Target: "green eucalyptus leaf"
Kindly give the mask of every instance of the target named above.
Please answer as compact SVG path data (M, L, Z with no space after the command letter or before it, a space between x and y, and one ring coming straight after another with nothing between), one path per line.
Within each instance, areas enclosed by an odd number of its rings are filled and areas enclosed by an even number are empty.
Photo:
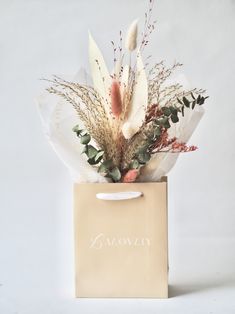
M178 116L177 115L173 115L171 116L171 120L173 123L177 123L179 120Z
M79 127L79 125L75 125L72 129L73 132L76 132L81 131Z
M112 168L113 164L111 160L106 160L99 166L98 171L98 172L103 173L107 173L111 166Z
M154 134L155 138L156 136L160 136L161 135L161 131L160 127L156 127L154 130Z
M176 108L172 106L168 107L170 108L171 112L173 115L177 114L177 108Z
M90 158L86 161L91 165L94 165L98 163L100 161L96 161L95 158Z
M94 158L97 154L98 152L96 148L91 145L87 145L87 153L86 153L89 159L90 159Z
M121 178L121 173L118 167L116 165L111 171L110 170L108 174L112 179L112 180L116 182L120 180Z
M197 104L199 104L201 100L201 95L198 95L196 102L197 100Z
M98 172L101 173L107 173L108 170L106 166L102 164L101 164L98 169Z
M195 99L192 103L192 109L194 109L196 104L196 100Z
M145 164L146 163L150 160L151 156L149 152L145 151L141 152L138 154L138 160L141 164Z
M97 161L100 161L102 158L104 154L104 151L99 151L95 157L96 162Z
M83 153L87 154L88 150L88 149L87 145L85 145L82 151L82 155Z
M202 96L198 104L199 105L200 105L204 104L205 98L203 97Z
M184 105L181 110L182 114L183 118L184 116Z
M149 146L149 144L147 143L141 147L138 151L138 153L141 153L146 151Z
M183 97L183 101L184 105L188 108L190 107L190 103L188 99L185 97Z
M178 98L177 97L177 101L181 104L183 105L183 102Z
M168 117L164 117L162 118L159 120L158 120L160 125L164 125L168 120Z
M196 99L192 92L191 91L191 95L194 100Z
M138 169L140 165L139 164L138 160L134 159L136 160L132 160L129 166L131 170L132 169Z
M163 114L166 116L170 116L171 112L170 108L168 107L162 107Z
M167 120L164 125L165 128L167 129L171 127L169 120Z
M79 125L78 125L77 125L73 127L72 130L72 131L76 133L78 137L83 131L83 130L79 128Z
M85 145L89 143L91 139L91 136L90 135L86 133L87 134L82 135L80 139L81 144L84 144Z

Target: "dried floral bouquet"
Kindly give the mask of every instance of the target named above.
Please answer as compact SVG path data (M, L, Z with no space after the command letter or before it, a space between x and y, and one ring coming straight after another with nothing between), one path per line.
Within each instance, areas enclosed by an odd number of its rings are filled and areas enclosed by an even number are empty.
M182 64L176 63L170 67L166 67L164 62L157 63L147 71L148 66L142 59L142 54L149 41L149 37L155 27L156 21L152 22L153 1L150 0L148 10L145 14L145 22L139 45L137 40L138 30L137 19L131 24L125 38L125 51L123 47L122 32L120 32L120 40L117 46L112 41L114 56L114 70L110 75L100 50L91 35L89 35L89 57L93 86L64 80L56 76L49 80L53 85L46 90L50 93L55 94L61 97L73 106L77 114L78 123L72 130L78 138L83 147L83 153L91 167L95 167L99 173L106 177L111 182L133 182L138 180L150 163L158 154L188 152L196 150L196 146L188 146L174 135L174 124L181 123L186 111L193 110L199 106L203 105L208 96L203 96L205 91L197 88L186 90L180 83L166 84L170 76ZM123 63L128 58L128 64Z

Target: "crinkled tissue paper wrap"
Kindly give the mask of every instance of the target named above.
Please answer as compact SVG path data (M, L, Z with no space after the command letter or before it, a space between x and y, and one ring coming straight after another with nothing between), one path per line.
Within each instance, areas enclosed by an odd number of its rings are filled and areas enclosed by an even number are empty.
M85 155L81 154L82 146L79 142L72 129L77 124L82 125L82 124L74 109L69 103L45 92L45 93L36 98L37 103L42 122L44 132L56 153L70 171L73 182L82 183L88 182L93 183L101 183L108 182L108 179L99 174L96 169L95 169L87 163ZM178 153L163 153L154 155L149 163L141 170L141 174L138 181L143 182L149 182L158 181L170 171L175 164L179 155ZM204 113L204 109L200 106L198 106L193 110L186 108L184 117L180 117L179 123L173 124L169 131L169 137L177 137L179 141L187 143L197 126ZM81 83L89 84L90 80L85 70L81 69L73 81L78 81ZM179 75L177 81L183 83L187 85L187 82L183 75ZM173 82L172 81L167 83L169 84Z

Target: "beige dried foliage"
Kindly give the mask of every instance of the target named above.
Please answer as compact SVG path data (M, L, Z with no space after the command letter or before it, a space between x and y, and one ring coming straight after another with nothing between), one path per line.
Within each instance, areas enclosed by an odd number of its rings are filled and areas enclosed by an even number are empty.
M107 115L105 110L104 103L105 101L98 93L94 88L76 83L66 81L58 77L55 77L51 80L46 80L52 83L52 86L46 90L50 93L55 94L64 99L72 105L76 111L80 119L83 123L86 130L91 136L95 141L98 147L105 152L105 159L112 159L114 163L118 165L120 162L120 151L116 143L117 143L118 129L114 128Z

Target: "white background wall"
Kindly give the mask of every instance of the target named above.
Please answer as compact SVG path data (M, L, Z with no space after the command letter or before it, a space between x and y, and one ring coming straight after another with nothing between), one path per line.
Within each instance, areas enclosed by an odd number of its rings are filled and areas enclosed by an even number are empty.
M106 59L112 60L110 40L118 38L119 29L124 30L135 17L143 18L147 2L140 0L99 0L94 1L76 0L0 0L0 102L1 106L0 123L0 199L0 314L31 314L114 313L171 313L175 312L184 313L234 313L235 259L235 204L234 182L235 168L235 104L234 100L235 72L235 0L157 0L155 11L157 30L152 37L148 51L154 56L152 61L167 60L170 64L176 60L184 63L184 72L194 86L206 88L210 97L206 107L206 114L190 142L200 147L198 152L182 155L169 176L170 294L175 297L165 301L153 300L74 300L73 295L73 241L72 218L72 183L65 167L58 159L44 137L33 98L41 92L43 85L38 79L52 74L73 75L81 65L88 66L87 47L87 30L90 29L103 51Z

